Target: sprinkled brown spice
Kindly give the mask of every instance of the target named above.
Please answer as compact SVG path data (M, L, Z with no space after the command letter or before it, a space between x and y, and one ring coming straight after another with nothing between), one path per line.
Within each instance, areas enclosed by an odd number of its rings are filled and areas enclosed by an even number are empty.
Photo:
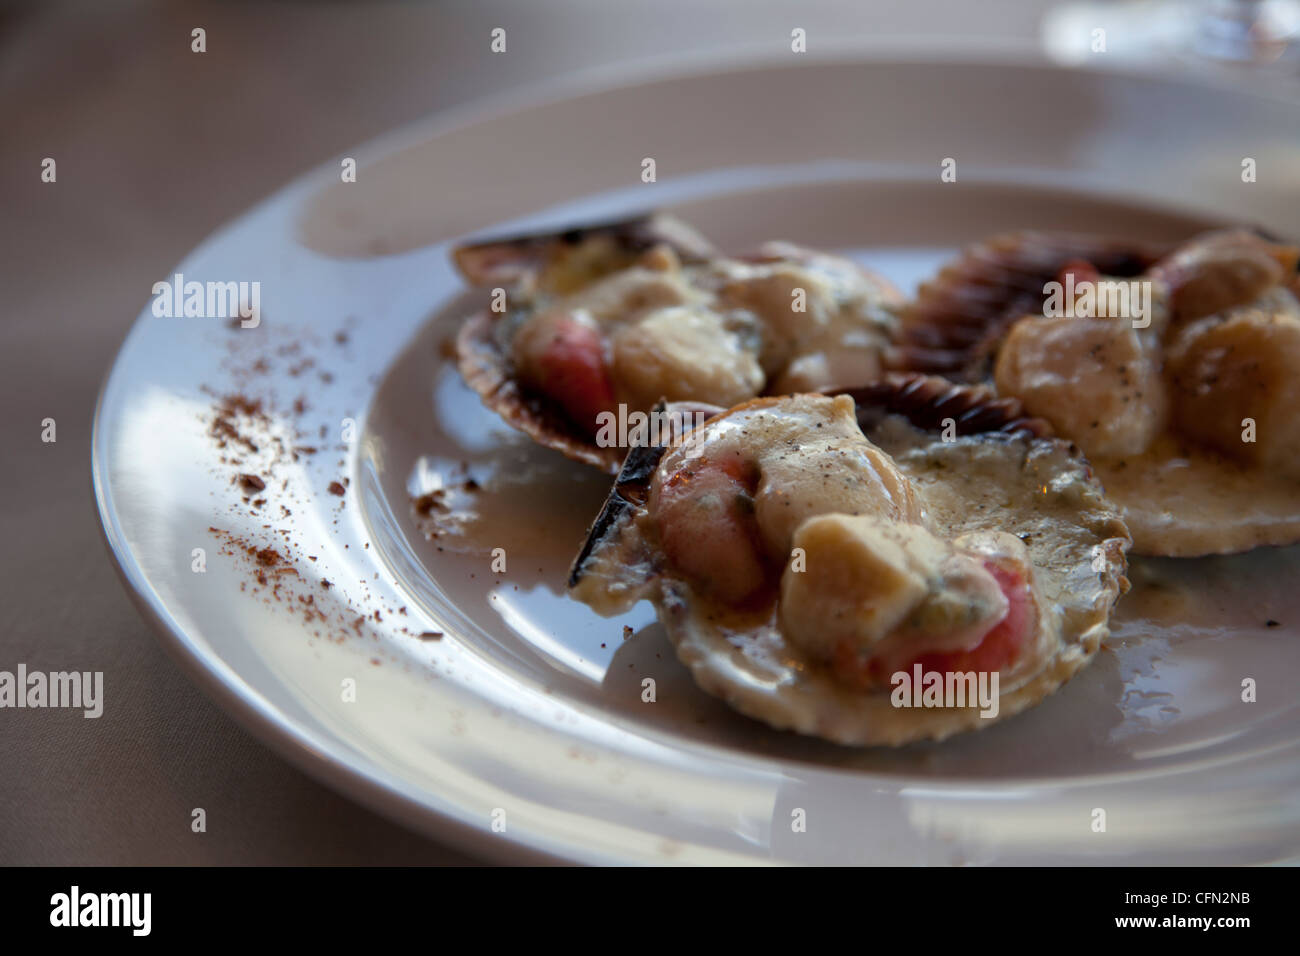
M425 631L418 635L419 639L429 641L437 641L443 638L443 632L439 631Z
M287 372L292 376L317 375L319 358L309 355L302 342L288 342L269 352L264 336L256 342L261 356L247 355L253 337L231 335L230 357L224 366L237 384L232 394L206 386L199 387L212 403L202 418L214 450L214 473L221 467L231 487L227 510L242 517L255 513L270 522L272 517L289 519L294 512L285 503L294 498L291 476L279 472L282 465L327 450L328 424L300 420L312 411L310 397L304 392L283 407L273 407L270 399L258 397L261 379L273 373ZM327 579L312 577L305 581L296 562L317 562L318 553L306 554L292 527L264 522L261 533L272 539L253 541L212 525L208 530L222 541L221 553L242 562L247 579L238 582L239 591L272 606L288 608L307 625L310 636L337 642L362 638L379 640L379 634L362 625L362 621L383 627L383 614L376 610L367 591L358 605ZM344 497L350 483L345 477L327 486L332 494ZM323 380L330 380L329 372L319 372Z
M422 516L428 516L435 507L441 507L443 503L444 492L441 490L437 490L423 494L414 499L413 505L417 513Z

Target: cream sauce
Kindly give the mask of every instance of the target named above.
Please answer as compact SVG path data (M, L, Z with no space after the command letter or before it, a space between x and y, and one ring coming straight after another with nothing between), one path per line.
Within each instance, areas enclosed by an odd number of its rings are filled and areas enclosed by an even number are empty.
M1117 459L1097 459L1091 463L1108 493L1121 508L1133 537L1135 552L1179 557L1242 552L1261 546L1285 544L1300 540L1300 481L1275 471L1253 468L1181 442L1166 433L1143 454Z
M703 265L683 265L667 246L655 247L630 266L611 256L602 239L588 256L578 246L513 293L514 316L504 324L516 366L530 368L551 337L532 330L565 313L598 326L609 341L606 358L617 399L631 410L648 411L658 399L711 401L728 407L766 391L805 391L867 384L880 376L882 351L889 345L901 296L886 280L867 272L851 261L782 243L769 244L757 263L720 258ZM604 268L617 270L602 276L594 262Z

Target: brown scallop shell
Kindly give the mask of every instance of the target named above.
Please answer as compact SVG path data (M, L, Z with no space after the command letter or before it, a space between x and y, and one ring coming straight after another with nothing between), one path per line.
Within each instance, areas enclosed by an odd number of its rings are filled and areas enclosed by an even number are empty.
M627 219L560 230L485 241L458 247L452 252L454 264L468 282L476 286L497 286L515 283L542 269L554 254L589 238L607 236L613 238L620 249L633 256L665 243L673 247L683 261L698 261L716 253L711 244L683 222L667 215L653 213Z
M569 458L617 474L624 454L621 448L600 448L589 435L574 427L558 405L521 387L514 377L506 347L498 338L495 325L501 315L485 310L467 320L457 338L458 366L465 381L493 411L539 444L561 452ZM619 248L631 257L662 243L669 244L683 261L699 261L713 254L713 247L684 223L664 215L654 214L605 224L483 242L460 247L452 252L455 263L467 282L480 286L504 286L524 282L537 275L556 254L592 236L613 236Z
M1040 314L1045 297L1043 289L1070 260L1081 259L1092 263L1104 276L1129 277L1140 275L1171 249L1164 244L1108 239L1064 233L1020 232L996 236L967 248L957 260L944 267L936 277L922 284L915 299L902 312L896 368L941 375L955 381L980 382L990 378L991 362L999 343L1013 322L1026 314Z
M946 419L953 419L955 434L962 435L995 432L1028 434L1033 437L1052 437L1051 425L1043 419L1025 415L1020 400L1009 397L997 397L992 389L986 386L956 384L942 377L915 373L886 373L881 382L859 388L839 391L855 398L859 426L866 431L887 414L900 414L917 428L930 431L942 431Z
M573 460L602 469L612 475L618 473L624 450L617 447L601 447L574 426L559 407L540 394L522 389L512 374L509 359L494 333L496 315L484 310L467 320L457 338L458 366L464 380L481 398L484 403L510 425L526 434L540 445L556 450Z
M628 452L617 473L617 477L601 510L588 530L582 546L571 567L567 583L571 589L581 579L583 569L589 557L606 536L613 533L622 516L645 503L654 474L668 446L661 444L633 446ZM698 405L699 409L708 409L714 415L721 413L724 409ZM662 401L654 407L654 413L662 414L667 406Z

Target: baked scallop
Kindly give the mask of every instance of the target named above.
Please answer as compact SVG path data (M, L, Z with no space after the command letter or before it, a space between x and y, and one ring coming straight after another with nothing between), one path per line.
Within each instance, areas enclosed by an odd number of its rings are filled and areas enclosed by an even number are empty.
M728 407L761 395L861 385L879 378L903 297L886 280L845 259L784 242L769 242L745 258L721 255L681 221L656 215L602 226L465 246L454 252L457 266L470 284L493 288L494 306L468 319L458 339L459 366L467 383L511 425L572 458L616 473L627 450L611 439L610 425L635 414L647 414L659 400L704 402Z
M1014 400L994 400L989 392L919 375L890 375L871 387L837 395L809 394L754 399L721 412L666 445L633 448L571 572L570 593L605 615L622 612L641 599L651 600L677 654L703 689L766 724L848 745L898 745L980 728L1035 705L1090 661L1104 638L1112 605L1126 588L1126 526L1072 445L1051 437L1045 422L1024 417Z
M1028 235L1000 240L1001 262L1041 261L1037 272L967 253L958 267L945 271L905 316L903 335L920 367L991 380L1000 394L1019 398L1028 413L1049 420L1056 433L1077 443L1124 514L1138 554L1177 556L1229 553L1300 541L1300 383L1300 306L1295 293L1298 250L1241 229L1199 235L1153 261L1124 244L1095 242L1097 253L1051 237ZM982 311L970 305L979 296L1012 304L1019 313ZM1009 294L1000 282L1014 272L1025 276L1020 298ZM1041 248L1070 250L1069 262ZM1059 272L1032 288L1054 262Z

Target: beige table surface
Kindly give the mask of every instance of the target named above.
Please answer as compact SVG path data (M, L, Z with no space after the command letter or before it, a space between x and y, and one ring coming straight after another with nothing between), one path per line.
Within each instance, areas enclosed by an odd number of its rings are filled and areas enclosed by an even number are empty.
M106 710L98 721L69 710L0 710L0 864L415 864L475 862L462 853L423 839L320 786L263 747L208 701L172 664L126 596L102 541L89 478L90 429L95 398L114 354L155 281L213 230L306 169L390 128L455 104L589 66L691 50L787 42L793 25L807 29L812 56L822 36L844 40L938 33L972 42L1034 37L1044 3L1031 0L720 2L692 0L455 3L41 3L0 9L0 380L3 384L0 454L0 669L104 671ZM486 37L494 25L508 29L508 54L491 56ZM208 53L190 53L190 29L207 29ZM57 183L40 183L41 159L57 158ZM197 806L207 811L207 833L191 833L190 813ZM57 421L57 442L42 443L40 422Z

